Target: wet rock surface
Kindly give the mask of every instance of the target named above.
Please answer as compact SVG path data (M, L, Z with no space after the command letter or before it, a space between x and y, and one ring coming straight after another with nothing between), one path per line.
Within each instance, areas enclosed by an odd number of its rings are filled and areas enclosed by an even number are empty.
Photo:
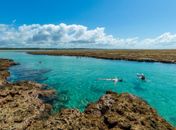
M6 82L7 77L11 75L10 74L7 70L10 66L17 65L17 63L13 62L13 60L4 59L0 59L0 85L1 85Z
M28 81L26 81L15 83L11 83L5 82L5 80L9 74L8 75L1 75L2 82L0 88L0 130L80 130L106 130L110 129L115 130L175 130L175 128L173 127L157 114L155 110L149 106L146 102L139 98L133 95L127 93L119 94L109 91L96 102L88 105L84 112L74 109L63 109L59 112L55 114L51 114L52 107L47 101L55 95L55 91L51 90L44 89L44 86L40 84ZM0 73L2 74L1 71L7 72L8 67L16 64L10 60L0 60L1 68Z

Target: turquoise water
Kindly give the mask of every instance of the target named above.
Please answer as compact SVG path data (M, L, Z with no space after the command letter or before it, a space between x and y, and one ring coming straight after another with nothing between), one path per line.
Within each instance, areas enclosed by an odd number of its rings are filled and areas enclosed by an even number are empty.
M19 52L0 52L0 58L10 58L21 64L10 68L11 76L9 79L10 81L27 80L33 80L42 83L48 84L52 88L56 89L58 93L59 98L54 103L54 109L57 110L61 108L77 108L83 110L88 103L95 101L101 97L107 90L111 90L120 93L125 92L129 92L143 98L153 107L157 110L160 115L170 122L176 127L176 64L150 63L141 62L119 61L105 60L101 59L87 58L80 58L64 56L53 56L31 55L25 53ZM113 77L120 77L124 79L124 82L116 84L116 86L113 82L107 81L101 81L96 79L101 78L111 78ZM136 78L136 73L144 73L148 78L146 82L141 81Z

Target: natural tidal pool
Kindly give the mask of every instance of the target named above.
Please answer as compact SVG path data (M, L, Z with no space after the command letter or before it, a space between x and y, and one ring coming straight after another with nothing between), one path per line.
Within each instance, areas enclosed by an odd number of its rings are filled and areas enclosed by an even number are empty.
M93 102L99 99L107 90L111 90L117 92L117 93L128 92L138 96L146 100L152 107L156 109L159 114L176 127L176 64L151 63L141 62L120 61L116 60L109 60L90 58L62 56L33 55L28 54L23 52L0 52L0 58L7 58L12 59L16 62L21 64L10 68L11 75L8 80L12 81L25 80L31 80L46 84L50 87L55 89L58 93L58 99L54 103L54 110L58 110L61 108L75 108L83 110L88 103ZM110 81L106 81L98 80L96 79L103 78L113 78L118 77L123 78L124 82L118 83L116 85ZM141 81L136 78L136 73L143 73L147 76L147 81Z

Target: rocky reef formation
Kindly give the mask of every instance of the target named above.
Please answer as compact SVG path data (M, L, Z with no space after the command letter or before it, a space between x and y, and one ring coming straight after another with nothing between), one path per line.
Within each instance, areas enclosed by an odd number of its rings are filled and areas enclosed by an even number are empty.
M47 103L48 99L53 98L55 91L51 90L44 89L44 86L40 84L27 81L16 83L1 82L3 83L0 86L0 130L80 130L106 130L110 129L115 130L175 130L175 128L173 127L157 114L157 112L152 108L143 100L137 97L127 93L119 94L109 91L96 102L88 105L84 112L74 109L64 109L59 112L55 114L51 114L52 106ZM6 71L9 66L14 64L13 61L0 60L1 68L2 71ZM2 76L5 80L7 75L6 76Z
M47 104L42 101L42 97L48 97L48 98L54 94L54 90L44 90L42 89L42 85L36 83L30 82L19 82L21 83L11 84L7 84L0 89L0 129L15 129L19 130L24 129L24 130L35 120L48 118L49 115L51 110L51 105Z
M31 82L30 81L26 81L15 83L8 83L6 80L7 78L10 74L7 70L9 66L16 65L12 60L2 59L0 61L0 76L1 80L0 89L0 130L18 129L17 130L25 129L35 120L48 118L51 110L52 106L44 102L46 98L51 98L53 97L55 92L53 90L49 90L43 89L44 86L40 84Z
M5 82L6 84L6 80L7 78L10 74L7 70L9 67L13 65L17 65L17 63L13 62L13 60L4 59L0 59L0 85L4 84Z
M90 57L103 59L120 60L138 61L141 62L155 62L172 63L176 63L176 50L119 50L99 49L95 50L87 49L68 49L64 50L54 50L32 51L28 52L29 54L40 55L50 55L63 56L67 56Z
M156 111L149 106L146 102L139 98L130 94L125 93L121 94L119 94L112 92L108 92L103 96L102 96L98 102L89 104L83 113L82 113L77 110L64 109L59 113L53 116L52 116L45 121L38 121L33 124L30 128L45 129L64 129L77 130L81 129L86 130L106 130L110 129L115 130L174 130L174 128L168 123L163 119L157 115Z

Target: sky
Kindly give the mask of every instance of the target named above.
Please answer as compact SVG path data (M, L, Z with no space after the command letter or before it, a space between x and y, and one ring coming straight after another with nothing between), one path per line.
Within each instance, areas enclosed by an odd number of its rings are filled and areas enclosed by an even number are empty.
M106 48L129 49L134 48L151 49L176 48L176 7L176 0L0 0L0 47L37 47L68 48L72 47L75 48L79 47L92 48Z

